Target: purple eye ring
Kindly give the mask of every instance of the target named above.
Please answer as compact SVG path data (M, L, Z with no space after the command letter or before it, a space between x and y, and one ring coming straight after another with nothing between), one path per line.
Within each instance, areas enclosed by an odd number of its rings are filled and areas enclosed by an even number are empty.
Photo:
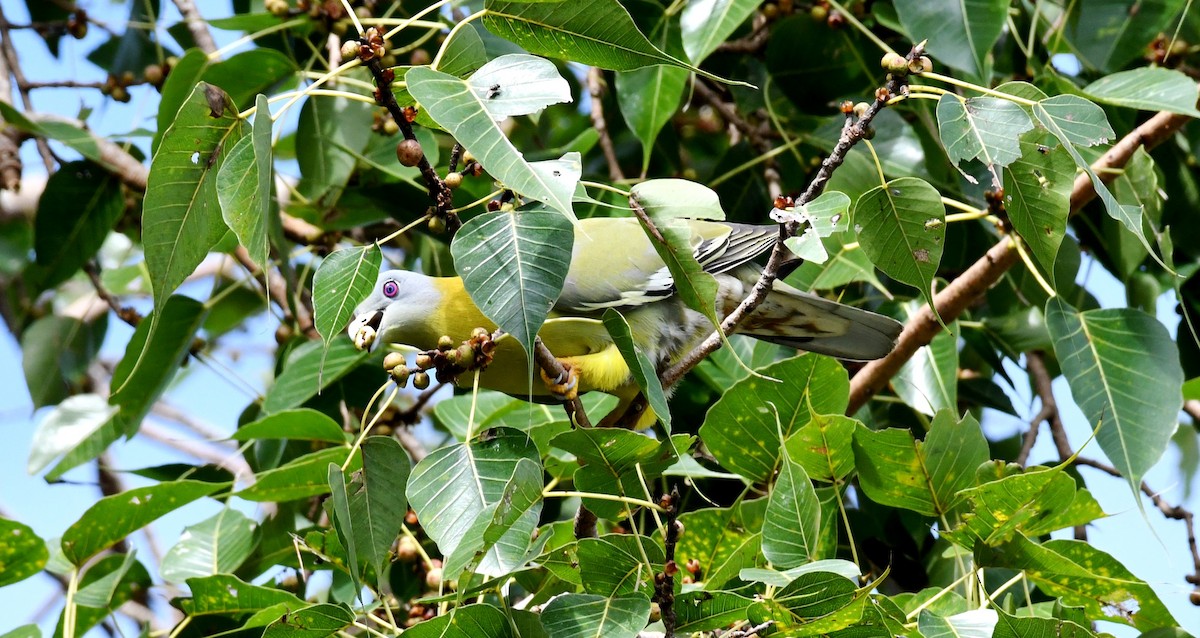
M398 284L393 280L387 280L382 287L382 291L385 296L389 298L393 298L397 296L399 292Z

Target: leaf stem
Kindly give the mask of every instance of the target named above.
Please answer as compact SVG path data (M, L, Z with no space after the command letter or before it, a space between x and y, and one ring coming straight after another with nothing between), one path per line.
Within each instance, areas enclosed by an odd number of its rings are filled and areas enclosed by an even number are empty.
M854 16L853 12L849 11L836 0L828 0L829 5L838 11L853 27L870 40L879 48L886 53L898 54L889 46L864 25Z
M430 13L438 10L450 0L439 0L429 6L419 11L384 34L383 39L388 40L396 35L405 28L417 23L419 19ZM449 39L445 40L448 44Z
M423 223L427 223L431 216L429 213L415 220L407 225L376 242L380 246L384 245L402 235L417 226Z
M340 468L344 473L350 465L354 456L371 430L379 420L388 406L393 402L399 391L399 385L395 386L385 401L376 411L375 416L371 419L370 423L365 423L367 414L369 414L369 408L390 383L390 381L384 383L376 392L372 399L368 404L368 410L364 412L360 433L351 447L346 459Z
M600 493L596 493L579 491L544 491L542 495L545 498L566 498L575 497L618 502L645 507L658 512L665 511L662 507L655 503L645 500L632 497Z
M437 70L444 53L448 49L451 42L454 37L462 27L471 22L482 17L488 13L488 9L482 9L460 21L452 28L435 57L430 65L430 69Z
M1040 272L1036 267L1030 256L1023 240L1018 235L1013 235L1011 238L1020 257L1037 282L1043 289L1051 299L1058 295L1053 287L1045 280Z
M226 54L261 37L292 28L302 26L307 22L307 18L298 18L267 27L254 33L248 34L213 52L206 55L209 61L219 60Z
M1025 106L1030 107L1035 106L1037 102L984 87L976 84L940 74L935 72L929 71L920 74L920 77L924 77L939 81L987 95L1003 99Z

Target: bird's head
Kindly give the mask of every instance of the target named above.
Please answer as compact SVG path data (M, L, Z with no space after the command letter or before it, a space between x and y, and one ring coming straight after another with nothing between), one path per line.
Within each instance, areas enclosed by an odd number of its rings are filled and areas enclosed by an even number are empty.
M355 310L348 329L348 334L358 349L365 350L378 344L395 342L421 346L416 337L424 332L423 328L431 311L440 301L441 294L430 277L421 274L398 270L387 270L381 272L371 293Z

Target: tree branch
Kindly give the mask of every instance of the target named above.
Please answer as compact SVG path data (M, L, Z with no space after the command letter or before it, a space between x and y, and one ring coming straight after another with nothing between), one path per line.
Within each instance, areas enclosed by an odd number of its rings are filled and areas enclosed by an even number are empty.
M606 160L610 177L614 181L620 181L626 179L618 161L613 143L607 128L602 101L603 95L603 71L598 67L592 67L588 71L586 81L591 100L590 118L599 137L599 144Z
M928 306L924 306L905 326L893 351L886 356L863 367L851 380L850 400L846 413L853 414L877 393L886 387L890 380L921 346L927 345L942 328ZM1010 237L1004 237L961 275L953 280L947 287L935 295L934 302L943 321L948 323L958 318L971 303L997 282L1020 259ZM1106 183L1114 178L1138 148L1151 149L1169 138L1189 120L1187 116L1163 112L1154 116L1125 136L1091 166ZM1070 213L1074 214L1095 197L1095 190L1086 173L1076 178L1071 195Z
M206 22L200 14L192 0L173 0L198 48L206 54L213 53L218 50L209 30Z

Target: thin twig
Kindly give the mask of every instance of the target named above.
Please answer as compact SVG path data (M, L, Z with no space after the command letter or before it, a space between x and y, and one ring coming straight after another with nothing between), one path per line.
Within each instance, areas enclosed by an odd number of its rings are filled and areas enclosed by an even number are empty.
M560 360L556 358L538 336L534 342L534 356L535 362L546 374L551 379L559 379L566 378L566 369ZM572 423L580 427L587 428L592 427L580 400L577 397L564 403L564 407Z
M604 116L603 101L603 71L598 67L592 67L588 71L586 81L591 100L590 117L594 128L598 134L600 147L606 160L610 177L614 181L623 181L625 177L619 163L613 143L608 131Z
M312 309L310 305L311 301L302 297L297 300L292 299L288 293L287 283L281 273L270 277L263 277L263 272L253 260L244 247L238 246L233 253L238 262L242 265L275 303L283 314L283 319L286 324L295 321L298 331L311 339L320 337L315 328Z
M675 638L676 614L674 608L674 575L680 571L675 559L676 547L679 537L680 528L677 520L680 497L677 486L673 486L669 494L663 496L660 503L664 508L664 549L665 559L663 571L655 575L654 584L655 593L653 599L659 606L661 618L664 625L664 638Z
M173 0L181 15L197 47L206 54L210 54L218 50L209 30L206 22L200 14L192 0Z
M1200 592L1200 549L1197 544L1194 522L1194 513L1180 505L1170 506L1161 495L1150 487L1146 482L1142 481L1140 485L1140 491L1148 497L1163 516L1169 519L1183 521L1185 525L1188 546L1193 560L1193 573L1185 576L1185 580L1194 586L1196 592ZM1124 478L1120 471L1112 466L1087 457L1076 457L1075 464L1094 468L1117 478Z
M83 270L87 275L96 293L113 311L120 319L130 326L136 328L144 318L132 307L122 305L119 300L106 289L101 280L98 266L93 259L83 264Z

